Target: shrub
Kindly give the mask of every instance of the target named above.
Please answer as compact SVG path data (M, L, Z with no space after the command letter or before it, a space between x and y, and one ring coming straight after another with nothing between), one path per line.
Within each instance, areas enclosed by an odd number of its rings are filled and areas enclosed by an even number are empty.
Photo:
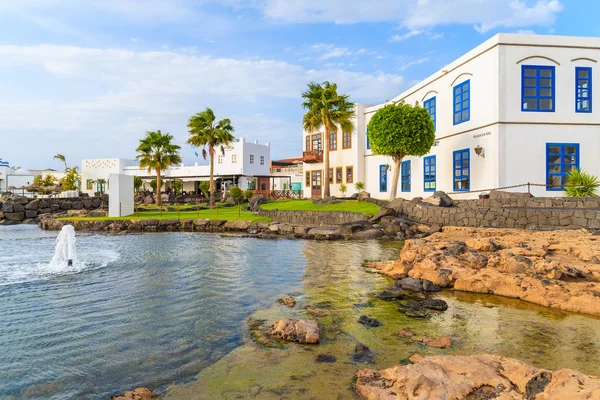
M209 181L201 181L199 185L199 190L207 197L209 197L210 183Z
M251 199L249 198L253 197L253 191L248 189L244 193L244 197L247 199Z
M564 188L568 196L573 197L597 196L596 189L599 183L598 177L592 175L581 169L572 169L567 178L566 183Z
M242 190L237 186L233 186L229 191L231 197L232 197L237 200L237 199L241 199L243 196Z
M341 192L344 197L347 191L347 186L345 184L341 184L340 187L340 192Z
M360 181L354 185L356 190L359 192L363 191L365 189L365 185L364 182L360 182Z

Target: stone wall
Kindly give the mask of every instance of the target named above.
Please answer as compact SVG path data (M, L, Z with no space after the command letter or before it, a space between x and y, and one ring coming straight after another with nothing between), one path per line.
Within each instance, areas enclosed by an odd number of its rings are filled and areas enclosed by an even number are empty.
M355 212L329 211L298 211L276 210L262 210L262 209L257 212L261 216L268 217L275 221L282 223L297 225L318 226L333 226L340 225L351 222L364 221L369 218L364 214Z
M388 205L409 219L429 224L438 224L446 226L492 227L548 230L553 229L600 229L600 199L592 198L513 198L509 199L482 199L457 201L454 207L439 207L416 201L397 199Z
M36 199L25 197L12 197L0 200L0 225L4 224L23 223L36 223L38 215L63 213L72 210L92 210L101 207L101 198L46 198ZM107 205L107 198L103 204Z

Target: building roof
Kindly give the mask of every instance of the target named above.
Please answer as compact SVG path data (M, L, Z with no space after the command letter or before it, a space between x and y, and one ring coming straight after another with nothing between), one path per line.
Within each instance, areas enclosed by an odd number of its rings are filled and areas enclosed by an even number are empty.
M303 158L301 157L290 157L292 158L288 158L277 160L272 160L272 162L271 162L273 166L284 166L297 164L303 162Z

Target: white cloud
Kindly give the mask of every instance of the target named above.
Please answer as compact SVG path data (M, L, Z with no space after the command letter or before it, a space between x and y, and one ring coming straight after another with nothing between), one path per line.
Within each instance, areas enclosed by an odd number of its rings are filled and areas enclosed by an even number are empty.
M375 102L396 96L403 88L403 76L381 72L372 73L350 72L336 64L320 69L306 69L298 65L276 60L220 58L199 54L193 49L167 50L138 52L124 49L104 49L49 45L29 46L0 45L0 72L6 81L14 84L14 93L25 93L17 98L10 90L0 93L0 135L3 139L3 147L10 148L16 163L26 164L28 160L43 160L47 152L65 152L75 159L86 157L131 157L137 141L145 130L161 129L172 132L180 144L185 140L187 117L208 106L213 107L219 116L232 117L238 135L273 142L273 156L294 154L301 145L293 132L300 130L300 94L308 81L335 81L342 92L349 94L354 101ZM261 114L270 115L255 127L251 123L251 116ZM48 145L23 145L23 137L29 137L28 142L48 143ZM21 71L35 71L23 78ZM55 93L48 88L58 88ZM39 92L33 88L45 88Z
M412 30L402 35L394 35L390 37L389 42L397 42L405 40L415 36L417 36L423 33L423 31L421 30L415 29L417 30Z
M485 32L497 28L504 28L538 26L550 26L555 22L557 14L564 8L559 0L486 0L373 0L369 1L359 0L296 0L292 2L288 0L256 0L250 4L260 9L265 17L285 23L329 23L348 24L364 22L395 22L412 31L441 25L460 24L474 25L479 32ZM397 35L400 39L403 35Z
M399 60L399 64L398 70L403 71L404 71L415 65L423 64L424 63L430 60L430 58L429 57L425 57L417 59L411 58L405 58L401 57Z

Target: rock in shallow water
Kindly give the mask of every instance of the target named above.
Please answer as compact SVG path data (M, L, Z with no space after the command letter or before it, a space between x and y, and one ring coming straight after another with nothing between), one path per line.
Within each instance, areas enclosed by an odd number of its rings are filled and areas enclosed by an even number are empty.
M141 387L135 389L132 391L127 391L122 393L118 395L110 396L109 400L152 400L152 391L146 388Z
M320 329L316 321L312 320L279 320L274 323L273 327L269 330L269 334L275 337L288 341L310 344L314 344L319 343L320 337Z
M321 363L332 363L336 362L336 357L332 355L328 354L320 354L316 357L315 361Z
M423 343L427 345L427 346L439 348L448 348L452 346L452 340L450 337L446 336L439 336L434 338L426 337L423 338Z
M365 345L361 343L357 343L354 351L353 358L355 361L360 360L366 360L367 358L370 360L372 356L372 353L369 348Z
M401 365L379 371L365 369L358 372L355 387L358 393L366 399L485 399L491 398L535 400L566 399L573 400L600 399L600 378L586 375L570 369L564 369L554 372L539 369L514 359L493 355L475 355L473 356L454 356L410 357L417 364Z
M296 303L295 299L291 296L287 296L279 299L278 300L279 303L285 305L289 307L294 307Z
M380 322L373 318L369 317L365 315L362 315L358 320L359 323L372 327L378 327L380 326Z

